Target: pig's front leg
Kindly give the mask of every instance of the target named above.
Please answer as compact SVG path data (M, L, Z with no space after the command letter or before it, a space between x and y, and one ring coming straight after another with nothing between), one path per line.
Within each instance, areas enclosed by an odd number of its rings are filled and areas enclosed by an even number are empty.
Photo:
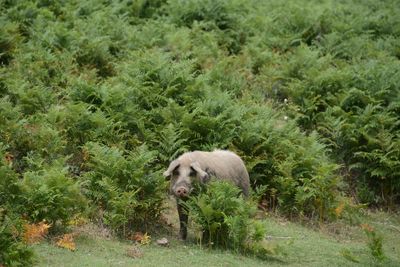
M187 232L188 214L188 210L179 202L182 200L177 200L177 208L179 217L180 225L180 230L179 235L182 240L186 240L187 236Z

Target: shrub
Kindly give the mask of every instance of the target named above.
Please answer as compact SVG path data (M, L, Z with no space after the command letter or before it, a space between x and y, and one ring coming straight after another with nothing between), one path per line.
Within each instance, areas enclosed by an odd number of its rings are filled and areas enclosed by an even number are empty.
M205 31L216 31L220 34L219 43L222 47L227 49L230 53L235 54L239 53L243 44L245 43L248 32L243 27L241 23L241 15L246 14L246 5L238 1L231 2L225 1L178 1L170 1L166 9L166 13L170 16L172 21L180 26L194 27L198 22Z
M13 58L13 54L16 47L21 38L20 37L18 33L18 29L16 24L8 22L3 18L4 19L0 19L1 23L3 26L1 30L0 31L0 65L8 65L11 61Z
M84 174L82 178L86 194L96 207L103 209L105 212L105 222L118 232L125 235L134 227L143 227L155 222L160 216L162 209L162 203L164 198L165 186L164 180L158 172L153 170L155 157L154 151L150 151L144 146L139 147L136 151L127 153L117 148L104 146L97 143L87 143L84 149L87 149L89 157L86 163L87 167L90 171Z
M32 249L28 247L28 245L23 242L23 228L22 221L15 215L4 209L0 205L0 265L9 266L31 266L34 260L33 256L34 256Z
M333 209L337 205L338 190L340 186L340 178L336 173L338 166L330 161L325 151L325 146L320 143L316 133L306 136L298 129L293 121L286 121L279 118L284 116L265 106L254 106L245 114L237 137L233 142L235 148L241 150L253 182L258 186L263 185L268 187L266 196L271 208L279 207L281 211L291 216L305 215L322 219L327 219L332 215Z
M104 142L114 143L119 141L124 136L118 135L119 125L113 119L109 117L101 110L92 105L81 102L78 103L69 105L61 109L54 109L54 114L49 112L49 115L54 115L54 120L60 127L66 131L65 133L66 137L71 143L69 147L72 151L78 147L83 145L87 142L92 141L104 140Z
M21 195L21 202L20 213L25 215L31 222L40 222L44 220L56 229L58 225L65 227L68 221L72 219L77 214L85 211L86 205L85 199L81 193L79 184L68 175L67 169L63 165L64 162L60 161L44 167L37 171L29 171L24 173L24 176L20 183L22 192Z
M136 1L132 3L130 3L129 9L131 14L140 18L148 18L158 14L161 13L160 9L164 6L167 1L165 0L139 0L141 1Z
M328 62L333 62L331 57L318 57L315 50L308 47L299 47L293 55L291 65L304 64L300 71L286 70L292 78L282 89L287 98L295 103L293 109L298 108L300 113L297 117L298 124L307 131L317 130L324 137L323 141L332 149L332 157L347 170L347 177L360 194L360 200L366 201L370 204L386 203L390 207L398 198L397 189L398 163L395 159L399 156L398 141L398 130L399 120L396 114L398 98L397 81L399 66L397 60L388 59L384 65L380 60L371 59L360 62L355 62L351 65L344 64L340 68L330 66ZM367 191L371 192L375 196L365 198Z
M257 210L257 199L262 193L262 189L253 194L252 199L245 200L240 194L240 189L228 182L219 180L212 179L211 183L204 187L197 184L196 188L198 195L190 197L188 201L183 203L187 208L196 225L200 228L201 233L200 242L210 247L216 248L229 249L239 253L251 255L264 259L270 259L275 257L280 251L278 246L271 244L265 240L266 230L265 226L262 221L255 218Z
M122 123L121 128L129 131L130 144L145 142L152 148L159 151L159 160L165 164L179 154L188 150L211 150L217 148L231 148L243 156L248 166L254 186L268 185L272 208L279 206L284 212L295 216L302 214L326 219L336 205L335 197L340 180L335 174L337 166L330 161L315 133L307 137L298 129L293 120L284 120L284 113L277 112L270 104L242 95L242 87L247 85L245 75L237 70L241 63L232 59L221 61L212 71L196 76L192 62L184 59L175 62L171 54L164 54L157 50L132 54L134 60L120 66L120 71L126 74L112 79L103 86L110 88L108 92L104 90L104 102L100 105L114 120Z
M337 205L342 175L347 183L346 192L357 193L359 200L376 205L395 206L399 199L399 76L399 8L394 1L361 1L321 2L220 0L216 1L147 0L135 1L55 1L0 1L0 78L0 137L12 162L1 166L1 172L11 184L0 184L5 189L0 194L2 199L24 195L14 185L17 179L46 176L54 162L61 158L68 158L58 169L69 169L62 174L70 180L70 175L85 182L84 187L94 209L100 206L106 211L104 219L115 229L127 228L135 215L125 207L140 211L140 220L157 212L162 182L158 174L168 161L188 150L232 149L243 157L250 172L252 187L267 186L265 197L272 209L279 209L289 216L304 216L328 219ZM122 162L111 166L97 159L94 143L111 151L99 154L108 160L108 153ZM135 154L139 149L146 156L143 160ZM19 205L21 196L11 200Z
M254 219L257 208L255 202L244 200L240 195L240 190L230 183L222 181L213 181L208 184L206 191L190 198L186 204L194 222L200 226L203 236L201 241L210 246L221 247L227 249L232 249L239 252L246 252L256 243L264 239L265 235L265 228L260 221Z
M2 177L0 180L0 201L1 205L5 205L9 203L12 205L14 204L17 205L19 195L21 190L18 183L18 175L11 169L13 159L11 154L6 151L6 147L0 141L0 177Z

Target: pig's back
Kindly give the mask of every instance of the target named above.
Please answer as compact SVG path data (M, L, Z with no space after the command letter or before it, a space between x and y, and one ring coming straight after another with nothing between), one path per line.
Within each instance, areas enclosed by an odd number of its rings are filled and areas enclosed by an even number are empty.
M244 195L247 196L249 191L249 176L244 163L240 157L234 153L230 151L226 150L217 150L210 152L203 152L197 151L203 155L198 155L199 162L201 167L212 175L219 179L228 180L232 181L236 185L242 189Z

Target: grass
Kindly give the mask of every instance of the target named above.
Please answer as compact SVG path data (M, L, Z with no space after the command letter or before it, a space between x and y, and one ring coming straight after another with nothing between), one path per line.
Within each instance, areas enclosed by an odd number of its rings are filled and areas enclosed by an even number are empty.
M185 242L177 241L177 224L174 210L170 210L166 217L173 227L166 233L152 236L153 242L149 245L140 247L143 253L142 257L138 258L127 257L127 250L133 246L132 241L121 240L104 235L99 229L81 230L76 240L76 251L72 252L55 246L53 242L44 242L34 246L37 257L37 266L175 266L266 266L400 266L400 216L381 212L374 212L362 217L362 222L367 223L383 234L383 248L386 258L381 262L375 261L367 247L367 239L361 228L357 225L352 226L343 222L337 222L333 224L323 224L316 226L303 225L299 223L290 222L280 217L268 216L265 219L268 231L268 239L271 245L278 245L280 252L266 261L252 257L236 254L228 251L214 250L202 247L193 240L194 233L191 232L192 239ZM161 247L155 244L155 239L166 236L170 242L170 247Z

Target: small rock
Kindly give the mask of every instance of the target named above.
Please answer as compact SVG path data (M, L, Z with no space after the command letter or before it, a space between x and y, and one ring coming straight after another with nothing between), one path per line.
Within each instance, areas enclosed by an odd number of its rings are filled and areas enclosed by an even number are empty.
M132 258L141 258L143 256L143 252L138 246L134 245L127 249L126 253L127 255L128 256Z
M169 242L167 238L160 238L162 239L158 239L156 242L158 245L163 246L169 246Z

